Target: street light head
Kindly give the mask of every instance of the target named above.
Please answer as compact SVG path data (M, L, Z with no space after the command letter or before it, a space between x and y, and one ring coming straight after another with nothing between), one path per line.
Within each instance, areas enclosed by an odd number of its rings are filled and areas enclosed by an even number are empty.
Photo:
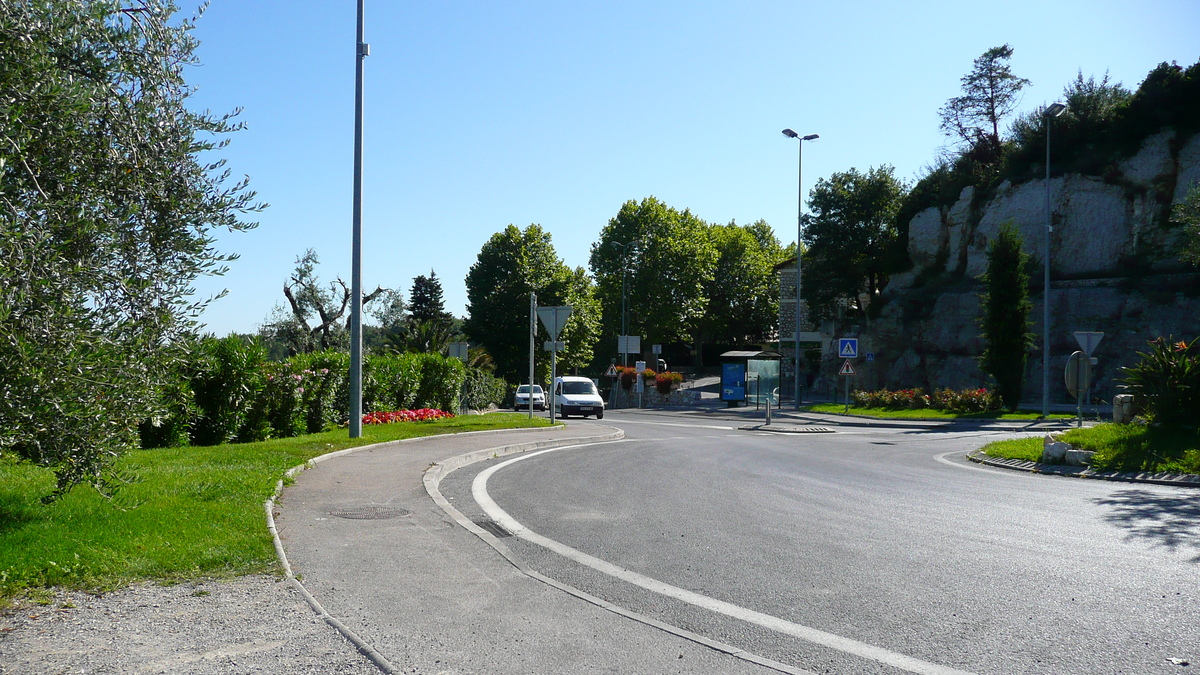
M804 136L800 139L804 141L809 141L818 139L820 135L816 134L812 134Z
M1043 112L1043 116L1047 118L1052 118L1057 117L1067 110L1067 106L1063 103L1059 102L1055 102L1047 106Z
M782 131L784 135L790 138L798 138L799 135L791 129L787 128Z

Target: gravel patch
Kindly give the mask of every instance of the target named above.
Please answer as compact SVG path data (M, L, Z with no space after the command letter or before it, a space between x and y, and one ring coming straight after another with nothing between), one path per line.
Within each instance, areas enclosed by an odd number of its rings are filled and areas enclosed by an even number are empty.
M289 582L269 576L250 576L227 580L203 580L168 586L141 584L103 595L60 591L47 606L26 604L0 613L0 674L46 673L97 674L105 673L240 674L316 674L377 675L380 671L329 625L319 618Z

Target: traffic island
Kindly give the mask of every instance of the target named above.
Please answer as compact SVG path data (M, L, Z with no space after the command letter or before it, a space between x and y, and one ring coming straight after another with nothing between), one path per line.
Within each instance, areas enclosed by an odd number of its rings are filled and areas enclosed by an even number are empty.
M1089 467L1079 466L1055 465L1018 459L991 457L981 450L977 450L966 455L968 460L988 466L1050 475L1135 483L1145 483L1183 487L1200 488L1200 475L1162 472L1134 472L1098 471Z

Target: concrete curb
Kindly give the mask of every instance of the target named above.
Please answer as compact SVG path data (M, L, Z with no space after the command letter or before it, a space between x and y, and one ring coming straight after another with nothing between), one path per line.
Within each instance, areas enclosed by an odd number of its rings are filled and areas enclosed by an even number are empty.
M1088 467L1048 465L1033 461L990 457L979 450L967 454L967 460L993 467L1050 475L1133 483L1144 483L1179 487L1200 488L1200 475L1192 474L1178 474L1159 472L1130 472L1096 471Z
M275 521L275 503L282 493L286 481L292 479L299 473L327 460L364 450L388 447L445 437L445 433L353 447L321 455L288 470L277 483L273 495L264 502L267 526L272 537L277 556L287 579L298 591L318 616L352 643L359 652L383 672L392 675L402 672L352 630L330 614L294 574L279 536ZM569 439L558 439L477 451L471 455L484 454L503 451L509 448L538 447L548 447L557 444L568 444L590 439L592 437L577 437ZM563 426L556 426L524 429L503 429L449 434L455 436L480 435L519 432L537 432L559 430Z

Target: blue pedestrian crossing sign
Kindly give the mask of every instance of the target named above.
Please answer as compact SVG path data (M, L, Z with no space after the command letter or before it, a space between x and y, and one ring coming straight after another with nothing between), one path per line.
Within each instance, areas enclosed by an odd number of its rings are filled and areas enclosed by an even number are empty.
M839 338L838 356L845 359L858 357L858 338Z

